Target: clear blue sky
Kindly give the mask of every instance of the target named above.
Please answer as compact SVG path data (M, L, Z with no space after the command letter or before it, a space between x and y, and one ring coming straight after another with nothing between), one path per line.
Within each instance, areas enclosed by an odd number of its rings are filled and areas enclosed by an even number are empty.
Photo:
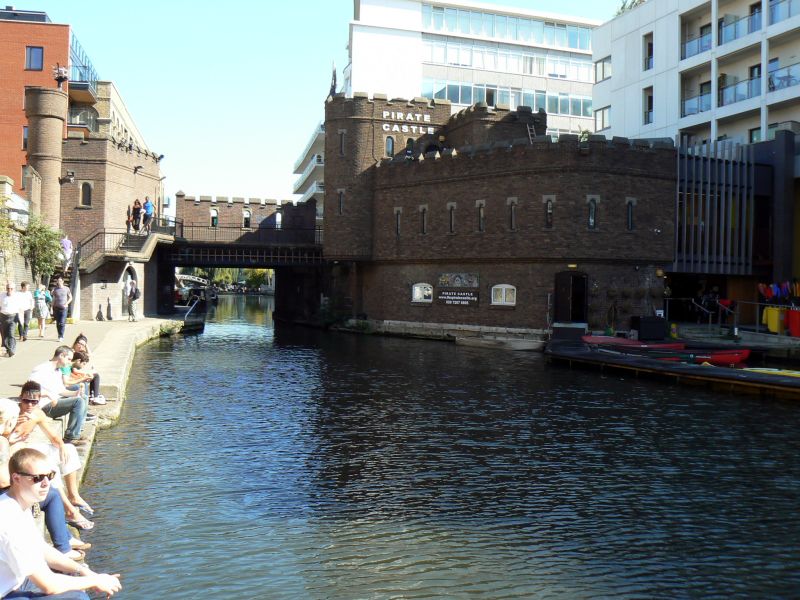
M348 23L352 18L353 0L319 0L262 2L239 0L213 3L205 0L140 0L136 2L100 0L27 0L16 8L46 11L53 22L70 24L102 79L114 80L147 144L158 153L166 155L161 168L166 177L166 195L173 198L179 188L190 194L292 199L293 165L315 126L323 118L323 104L329 89L333 60L340 75L347 62ZM488 3L603 20L611 19L622 0L483 0Z

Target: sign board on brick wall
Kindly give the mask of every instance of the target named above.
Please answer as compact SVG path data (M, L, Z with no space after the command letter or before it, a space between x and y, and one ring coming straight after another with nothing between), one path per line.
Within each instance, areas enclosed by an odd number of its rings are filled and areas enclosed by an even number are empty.
M479 295L478 291L470 290L454 290L439 290L436 297L437 303L446 305L459 306L473 306L478 304L479 299Z
M479 283L478 274L470 273L444 273L439 276L438 287L449 288L479 288Z

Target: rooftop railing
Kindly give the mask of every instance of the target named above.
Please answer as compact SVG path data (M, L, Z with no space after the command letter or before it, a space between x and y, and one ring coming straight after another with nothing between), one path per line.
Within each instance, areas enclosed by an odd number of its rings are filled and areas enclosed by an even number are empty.
M711 93L705 93L693 97L687 98L682 101L682 117L689 116L711 110Z
M70 81L87 83L96 95L96 83L98 79L98 75L91 62L87 54L74 34L71 35L70 50Z
M761 78L757 77L738 82L734 84L724 87L719 90L719 106L724 106L749 99L760 95L761 87Z
M298 193L299 189L310 174L315 168L324 166L325 162L324 155L318 154L313 156L311 160L310 159L302 174L296 179L294 186L294 193Z
M800 0L782 0L778 2L771 2L769 6L770 18L770 24L774 24L800 14Z
M712 40L711 32L691 38L684 41L682 45L682 51L681 58L686 59L711 49Z

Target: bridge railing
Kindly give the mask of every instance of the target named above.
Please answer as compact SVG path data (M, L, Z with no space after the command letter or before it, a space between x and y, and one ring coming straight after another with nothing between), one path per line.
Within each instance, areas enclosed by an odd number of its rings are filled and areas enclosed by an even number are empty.
M79 243L79 252L81 264L85 264L91 261L93 257L98 255L116 251L125 240L127 234L125 229L97 229Z
M214 227L202 225L183 225L183 237L189 241L200 242L263 245L322 245L322 228L288 228L262 227L255 229L230 226L222 226Z
M150 229L151 233L160 233L177 237L183 237L183 220L179 218L164 216L159 216L154 218Z

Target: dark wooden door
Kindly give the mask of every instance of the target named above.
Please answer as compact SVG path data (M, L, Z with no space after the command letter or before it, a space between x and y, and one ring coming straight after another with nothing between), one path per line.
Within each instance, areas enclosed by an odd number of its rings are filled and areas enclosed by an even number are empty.
M587 322L587 302L588 278L586 274L572 271L556 273L555 284L554 317L555 322Z

